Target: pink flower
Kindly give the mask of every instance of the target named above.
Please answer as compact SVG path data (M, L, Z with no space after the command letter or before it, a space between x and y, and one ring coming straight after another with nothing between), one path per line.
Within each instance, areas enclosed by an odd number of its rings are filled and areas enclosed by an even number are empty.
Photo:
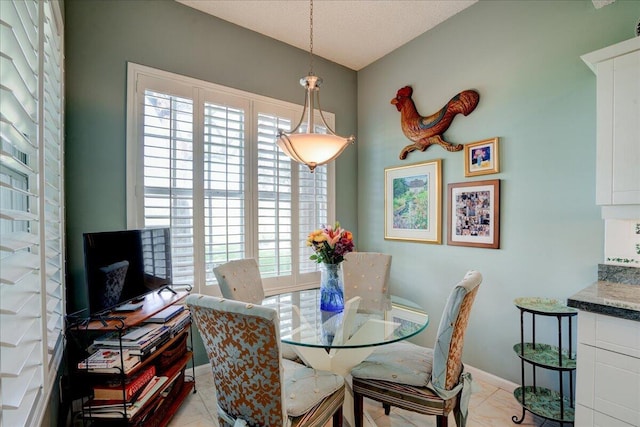
M344 260L344 254L354 251L354 245L352 233L341 228L338 222L333 226L327 226L321 229L315 230L309 233L307 240L307 246L311 246L315 253L309 258L319 263L338 264Z

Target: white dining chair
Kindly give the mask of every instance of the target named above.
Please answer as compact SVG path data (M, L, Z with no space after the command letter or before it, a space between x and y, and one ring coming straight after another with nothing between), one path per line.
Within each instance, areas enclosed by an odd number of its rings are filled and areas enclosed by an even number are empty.
M217 266L212 269L220 287L220 291L225 298L260 305L265 297L264 290L261 278L259 267L256 260L252 258L233 260ZM297 361L300 360L292 346L283 343L281 348L282 356L286 359Z
M391 304L389 278L392 256L387 254L372 252L352 252L345 255L343 265L344 291L345 301L357 296L361 297L360 304L360 309L366 311L377 311L390 310Z
M233 260L216 266L212 269L220 287L220 291L225 298L256 304L260 304L265 296L259 268L256 260L252 258Z

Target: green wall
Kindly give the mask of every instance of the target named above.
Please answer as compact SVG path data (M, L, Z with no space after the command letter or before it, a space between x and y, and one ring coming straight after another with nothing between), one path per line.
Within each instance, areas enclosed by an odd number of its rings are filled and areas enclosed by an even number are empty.
M126 65L128 61L299 104L304 101L304 92L298 80L309 72L309 53L205 14L170 0L103 1L85 0L65 0L66 74L66 192L68 276L68 313L85 306L82 236L84 232L126 229L126 115ZM356 72L316 57L313 70L324 79L322 93L323 109L336 113L336 131L341 134L353 134L356 130ZM356 147L351 146L338 159L336 176L339 183L337 198L337 216L344 226L352 229L356 228L357 208L354 196L356 189Z
M535 296L565 299L597 280L597 264L603 261L603 225L594 195L595 181L596 77L580 59L580 55L633 37L634 24L640 16L640 2L620 0L599 10L589 1L481 1L381 59L358 73L358 246L392 254L391 290L427 307L432 325L415 341L431 346L450 287L461 279L468 269L477 269L485 276L473 309L465 343L464 362L519 384L521 367L511 348L520 338L519 313L513 304L514 297ZM384 240L384 168L443 158L443 239L446 243L446 184L486 179L501 179L501 248L497 250ZM421 115L430 115L442 107L454 94L472 87L480 92L480 104L468 117L457 116L445 137L459 144L500 136L501 173L465 179L463 152L450 153L435 145L424 152L414 152L404 161L397 159L401 148L409 143L400 130L400 115L389 102L403 85L414 86L413 99ZM556 342L555 323L540 323L538 333L549 342Z
M337 114L337 131L342 134L355 133L359 141L337 160L338 219L355 233L359 250L378 250L393 254L391 290L426 306L431 316L431 327L415 341L431 346L449 289L469 268L481 271L484 278L469 325L464 357L465 363L519 383L519 362L511 347L519 338L519 315L512 302L515 297L532 295L564 299L596 280L597 264L603 261L603 224L594 201L595 161L595 77L578 56L633 36L632 27L640 16L640 1L621 0L597 10L590 0L560 1L481 1L357 73L319 58L314 63L315 72L324 78L323 107ZM302 103L302 90L297 82L308 70L308 53L169 1L116 1L66 0L66 193L69 287L69 311L82 305L82 232L126 228L125 182L126 62L130 61L291 102ZM493 250L384 240L384 168L443 158L443 191L448 183L501 178L501 249ZM465 179L462 152L448 153L438 147L410 154L405 162L398 159L399 150L408 143L399 126L400 115L389 102L400 87L412 84L417 108L424 115L432 114L461 89L475 88L482 95L477 109L467 117L458 116L445 136L451 141L464 143L500 136L501 174ZM553 324L542 323L542 333L553 339ZM446 242L446 203L443 203L443 238Z

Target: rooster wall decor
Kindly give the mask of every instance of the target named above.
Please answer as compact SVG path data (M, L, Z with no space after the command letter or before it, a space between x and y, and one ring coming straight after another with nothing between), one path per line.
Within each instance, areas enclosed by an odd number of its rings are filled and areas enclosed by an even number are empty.
M406 137L414 142L402 149L399 156L401 160L405 159L410 152L417 150L424 151L432 144L438 144L448 151L459 151L463 149L463 144L450 144L442 138L442 134L449 128L455 116L460 113L466 116L475 109L479 101L479 93L473 90L465 90L454 96L441 110L427 117L420 116L411 97L413 91L410 86L405 86L397 91L396 97L390 101L401 114L401 128Z

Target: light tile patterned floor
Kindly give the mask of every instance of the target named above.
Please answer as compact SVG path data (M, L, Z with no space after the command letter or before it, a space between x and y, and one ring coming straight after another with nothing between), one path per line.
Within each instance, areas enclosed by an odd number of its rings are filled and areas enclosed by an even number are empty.
M512 422L512 416L521 417L522 409L513 397L512 393L483 382L477 381L481 390L473 394L471 398L467 427L515 427L519 425ZM215 393L211 374L203 369L196 369L196 383L197 393L190 395L170 423L168 427L218 427L215 404ZM435 427L435 417L421 415L396 408L392 408L390 415L385 417L382 406L376 402L365 400L365 407L379 427ZM533 416L527 412L524 420L520 426L557 427L559 423ZM452 415L450 415L449 426L455 427L456 425Z

